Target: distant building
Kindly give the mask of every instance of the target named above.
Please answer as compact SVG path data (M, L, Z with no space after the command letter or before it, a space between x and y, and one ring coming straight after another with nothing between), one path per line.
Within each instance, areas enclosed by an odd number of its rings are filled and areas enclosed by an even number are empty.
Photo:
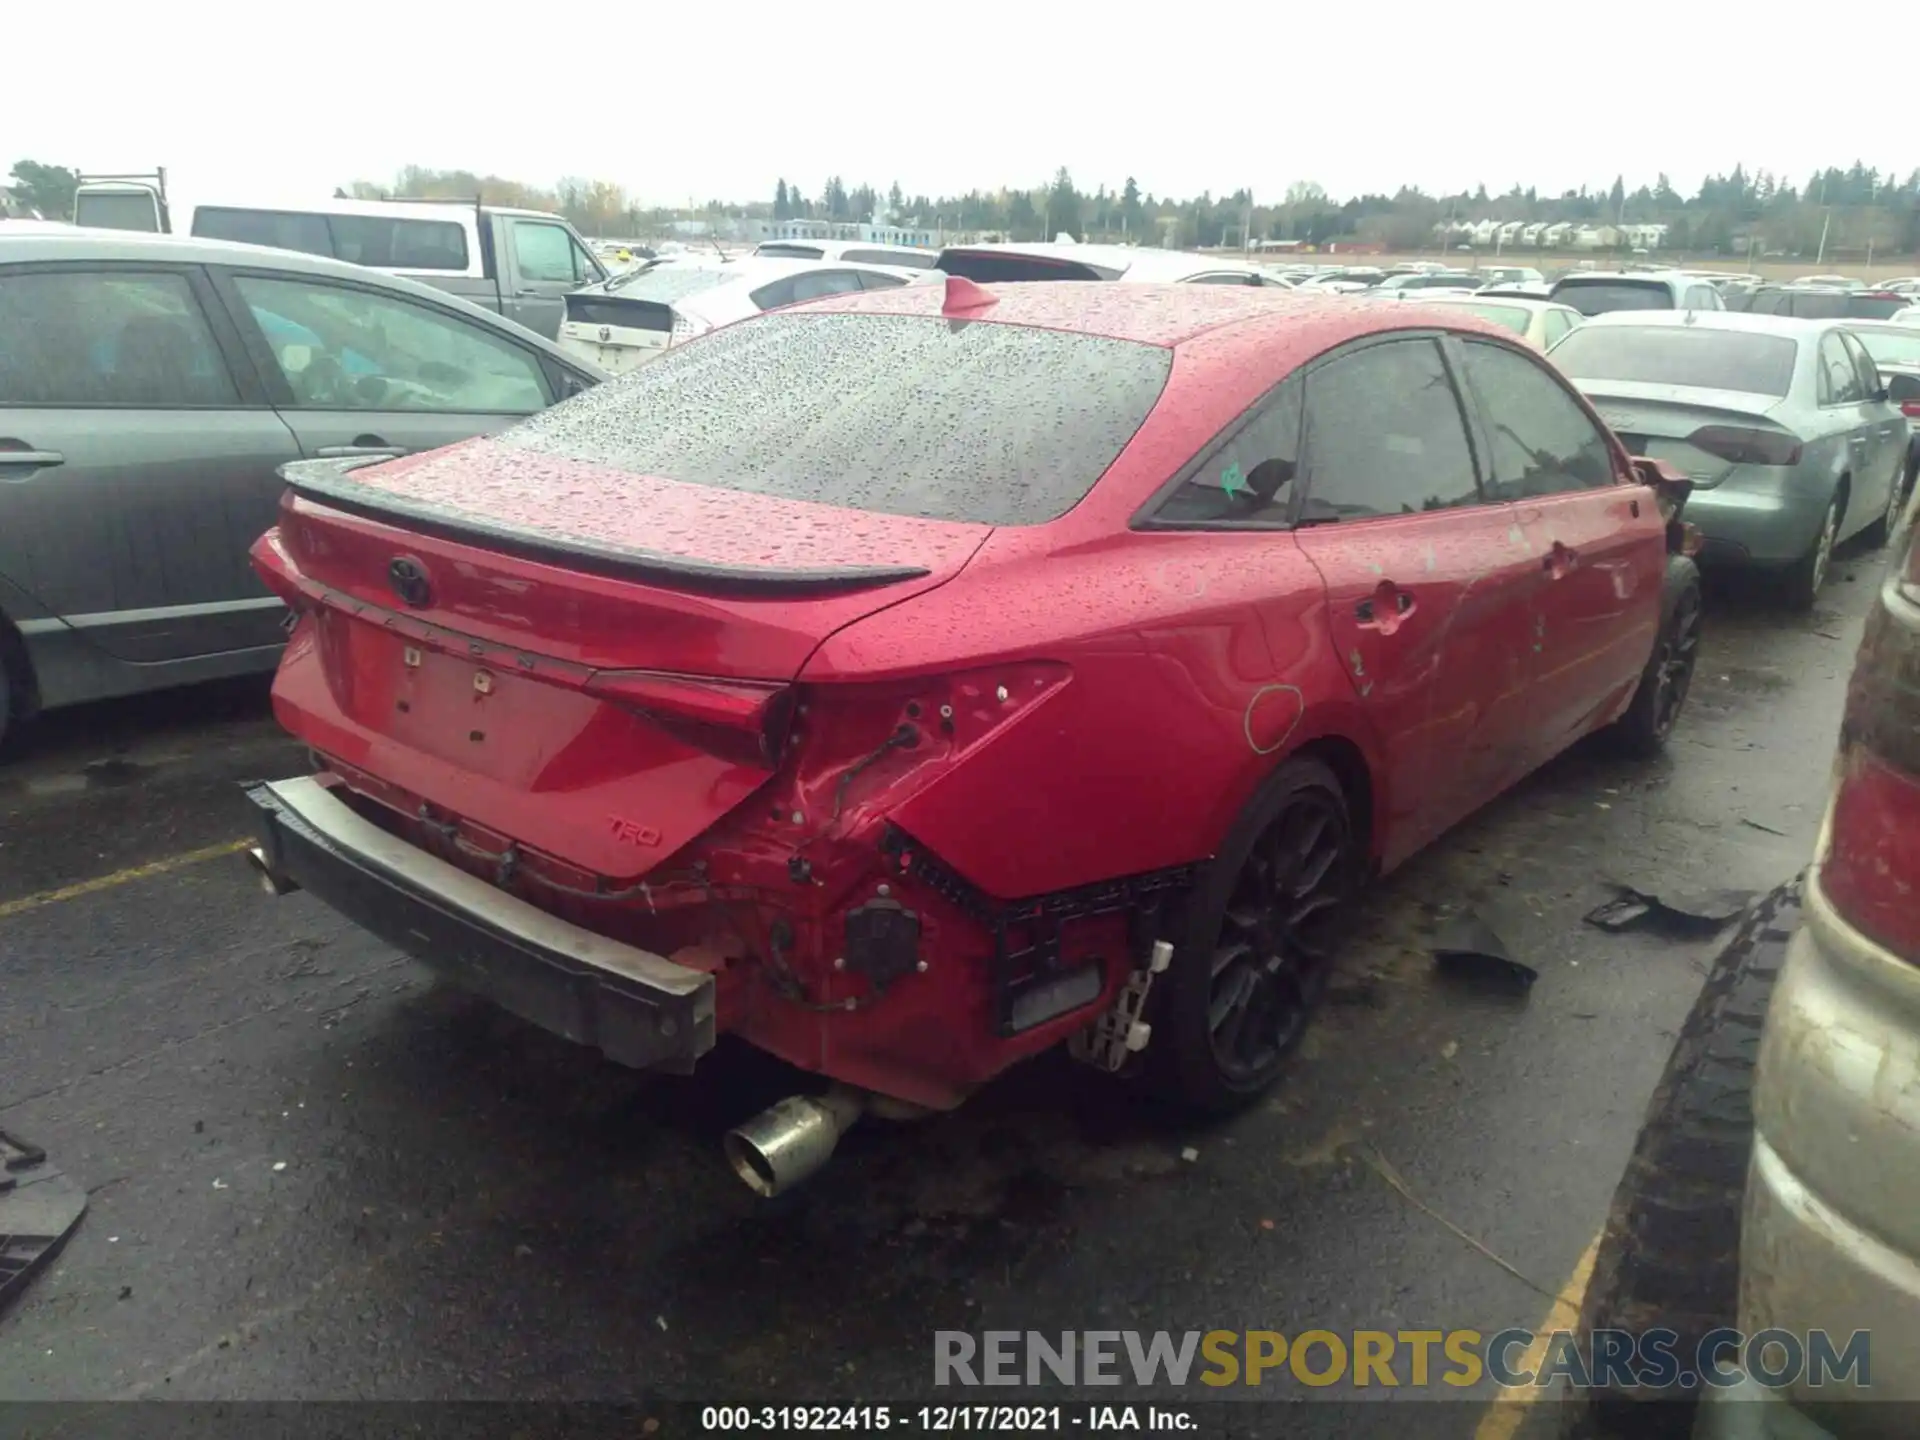
M766 240L822 240L935 248L939 242L932 230L877 222L839 222L816 219L790 219L770 222L766 227Z

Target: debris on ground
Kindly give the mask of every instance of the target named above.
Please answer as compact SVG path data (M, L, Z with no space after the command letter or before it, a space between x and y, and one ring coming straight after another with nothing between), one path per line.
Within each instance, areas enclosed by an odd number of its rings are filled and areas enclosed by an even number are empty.
M1527 994L1538 977L1537 969L1513 957L1502 939L1476 911L1468 910L1446 920L1438 928L1430 948L1441 971L1465 979L1481 980L1515 993Z
M1366 1164L1412 1207L1437 1223L1517 1280L1549 1299L1558 1299L1553 1292L1529 1277L1455 1222L1434 1209L1414 1193L1397 1171L1378 1150L1370 1147L1362 1152Z
M1766 823L1744 816L1740 818L1740 823L1751 828L1777 836L1785 837L1787 832Z
M1199 1157L1199 1153L1197 1149L1189 1146L1182 1149L1181 1154L1181 1159L1187 1163L1197 1162Z
M0 1130L0 1309L22 1292L28 1279L55 1257L87 1209L87 1195L81 1186L50 1163L43 1149Z
M1714 933L1743 914L1758 893L1751 890L1727 888L1675 892L1664 895L1639 885L1607 880L1616 895L1583 916L1586 922L1614 934L1645 925L1675 933L1703 936Z

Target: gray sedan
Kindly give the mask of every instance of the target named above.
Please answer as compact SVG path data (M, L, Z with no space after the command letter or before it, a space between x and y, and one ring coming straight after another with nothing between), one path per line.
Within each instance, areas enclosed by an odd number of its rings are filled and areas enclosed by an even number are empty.
M1778 569L1789 601L1810 608L1825 580L1834 545L1861 532L1883 533L1892 528L1907 454L1907 420L1889 400L1875 362L1842 322L1697 311L1620 311L1592 317L1551 349L1550 358L1585 394L1633 453L1669 460L1695 480L1685 515L1707 538L1703 559Z
M245 245L22 222L0 226L0 735L27 712L274 667L279 653L282 606L252 574L247 549L276 519L279 464L308 457L407 454L494 431L606 378L529 330L436 289L329 259Z

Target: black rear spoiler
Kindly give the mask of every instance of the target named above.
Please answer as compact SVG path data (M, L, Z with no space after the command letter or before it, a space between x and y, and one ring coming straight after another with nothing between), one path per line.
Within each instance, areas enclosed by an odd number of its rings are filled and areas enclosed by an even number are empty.
M392 463L388 456L290 462L275 471L294 493L346 514L385 523L398 523L417 533L614 579L667 584L675 588L727 594L772 594L794 596L866 589L925 577L932 572L923 566L901 565L782 568L731 565L664 553L612 546L580 537L530 532L447 508L416 503L397 493L351 480L347 472L373 464Z

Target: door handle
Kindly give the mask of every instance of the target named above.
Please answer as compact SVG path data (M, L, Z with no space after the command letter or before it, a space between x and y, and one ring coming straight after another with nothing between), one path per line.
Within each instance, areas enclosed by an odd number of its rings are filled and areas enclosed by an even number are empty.
M1557 540L1542 558L1542 568L1556 579L1561 578L1572 569L1577 562L1577 552Z
M61 465L64 461L64 455L60 452L22 448L10 448L10 442L0 441L0 467L24 467L43 468Z
M409 453L405 447L377 444L352 444L319 447L315 453L318 458L345 458L375 456L398 457Z
M1399 626L1401 619L1411 614L1417 602L1412 594L1399 590L1389 581L1383 581L1372 596L1362 599L1355 604L1355 616L1361 627L1377 629L1381 634L1392 634ZM1382 615L1382 608L1391 606Z

